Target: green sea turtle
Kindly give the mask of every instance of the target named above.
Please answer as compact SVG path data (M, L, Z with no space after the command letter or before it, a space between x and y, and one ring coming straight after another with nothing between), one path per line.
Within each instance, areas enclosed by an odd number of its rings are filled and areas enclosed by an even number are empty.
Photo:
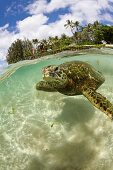
M83 95L96 107L105 113L111 119L113 119L113 105L104 97L99 93L95 91L104 83L105 79L103 75L89 64L81 61L72 61L70 62L66 62L58 66L54 65L51 65L43 68L43 81L38 82L35 89L50 92L59 92L65 95L71 96L78 95Z

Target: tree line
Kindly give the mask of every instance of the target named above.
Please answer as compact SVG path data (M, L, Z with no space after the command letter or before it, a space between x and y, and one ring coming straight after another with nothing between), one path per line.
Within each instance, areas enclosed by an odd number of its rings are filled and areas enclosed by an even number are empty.
M110 26L102 24L97 21L96 20L93 24L89 23L87 25L81 26L79 22L77 21L73 22L72 20L67 20L64 26L66 29L70 29L72 34L70 37L64 34L61 35L61 37L56 36L54 37L49 37L48 39L44 39L40 41L36 38L31 41L27 39L21 40L22 39L18 39L12 43L8 50L6 58L8 63L15 63L19 61L24 60L33 59L41 56L42 54L42 52L40 48L40 43L43 43L44 45L44 49L43 54L46 55L51 53L52 50L52 54L63 50L72 48L73 47L69 45L75 44L73 45L77 46L75 45L95 44L101 44L103 39L105 41L108 43L113 43L113 26ZM84 48L83 45L82 48Z
M96 20L93 24L89 23L87 25L83 26L82 27L78 21L74 22L71 20L67 20L65 25L63 25L67 28L69 27L73 35L73 37L76 42L76 43L83 42L87 43L87 41L89 41L94 44L98 44L102 43L102 40L106 41L109 45L109 43L113 43L113 26L110 26L102 24L97 21Z

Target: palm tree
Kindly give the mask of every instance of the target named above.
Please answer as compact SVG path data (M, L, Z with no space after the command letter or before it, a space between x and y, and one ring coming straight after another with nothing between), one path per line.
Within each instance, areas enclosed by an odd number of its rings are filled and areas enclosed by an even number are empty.
M40 43L38 39L34 39L32 40L34 48L36 49L39 43Z
M93 40L93 32L94 28L93 30L93 24L89 23L88 26L87 24L85 28L88 33L90 41L91 40Z
M99 27L100 23L97 21L96 20L93 24L93 28L95 28L95 29Z
M68 20L66 21L67 23L63 26L67 28L70 27L72 33L74 38L75 38L77 43L78 39L78 33L80 25L79 26L79 21L73 22L72 20ZM76 27L76 32L75 30Z
M82 35L82 39L86 41L90 40L88 32L86 28L83 28Z
M68 23L64 24L64 27L68 28L69 26L73 35L74 35L74 27L75 27L73 22L74 21L70 20L65 21Z
M79 31L83 32L84 28L83 26L79 26Z
M42 42L44 45L47 45L47 40L45 39L43 39Z
M88 32L89 34L92 30L92 24L90 22L87 26L86 24L86 29Z
M55 36L54 39L56 41L60 40L59 39L58 36Z
M54 38L51 36L49 36L47 43L48 44L48 48L53 48L54 42Z
M100 26L101 28L101 24L97 21L96 20L93 24L93 32L92 30L94 37L95 38L93 38L96 43L101 43L101 42L103 38L103 31L102 33Z
M31 41L35 44L38 44L39 43L38 39L34 39Z
M67 38L66 34L62 34L61 36L61 40L66 40Z
M74 26L76 27L77 33L79 29L78 30L79 25L79 21L76 21L74 24Z

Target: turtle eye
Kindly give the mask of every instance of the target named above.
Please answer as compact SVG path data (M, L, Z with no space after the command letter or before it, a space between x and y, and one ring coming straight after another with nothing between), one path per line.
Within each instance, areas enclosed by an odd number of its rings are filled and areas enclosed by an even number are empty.
M50 72L49 74L50 76L54 76L54 73Z
M57 67L53 70L56 71L58 70L58 67Z

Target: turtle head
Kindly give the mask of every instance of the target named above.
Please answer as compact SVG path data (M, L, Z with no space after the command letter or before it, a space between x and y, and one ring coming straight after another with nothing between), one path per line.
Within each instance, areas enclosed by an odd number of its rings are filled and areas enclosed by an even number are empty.
M52 84L54 87L59 88L63 86L67 83L67 75L63 72L65 71L61 70L59 66L53 65L49 65L51 66L44 67L42 71L43 71L43 80L44 80Z

